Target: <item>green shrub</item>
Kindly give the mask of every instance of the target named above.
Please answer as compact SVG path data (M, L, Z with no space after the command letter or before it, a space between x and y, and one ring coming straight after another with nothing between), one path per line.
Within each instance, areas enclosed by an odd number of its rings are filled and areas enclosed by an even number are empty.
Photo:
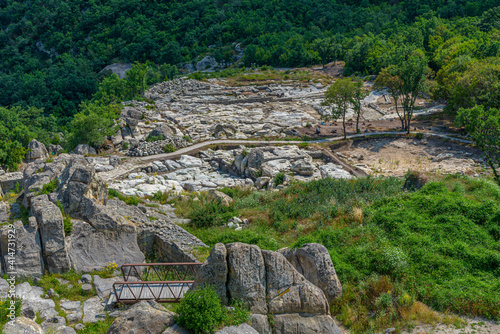
M187 292L176 310L179 315L177 323L187 329L193 330L195 334L202 333L200 334L213 333L217 325L222 322L224 315L224 311L220 301L214 288L212 287L207 287Z
M275 177L274 180L275 187L276 186L280 185L284 183L285 173L283 172L278 173Z
M165 137L161 135L157 136L153 136L149 135L146 139L146 142L152 142L161 141L165 139Z
M4 300L0 300L0 331L3 327L10 319L8 316L11 314L11 309L8 309L13 307L15 317L18 317L20 314L22 304L22 300L20 299L8 299Z
M163 204L167 202L167 200L169 197L169 193L168 191L162 192L163 191L159 191L155 193L149 199L154 201L159 202Z
M168 144L167 144L163 147L163 151L167 153L170 153L175 151L176 150L175 146L171 143Z
M192 138L188 135L184 135L186 136L181 137L188 142L192 143L190 142L192 142Z
M121 194L117 191L113 189L108 189L108 194L110 198L117 198L122 201L129 205L133 205L136 206L140 203L144 202L143 201L137 197L133 196L125 196Z
M415 135L416 139L421 140L424 138L424 134L422 133L418 133Z
M53 193L56 189L58 185L58 182L57 177L49 182L43 185L42 189L38 192L38 195L48 194Z
M191 225L192 225L198 228L204 227L219 226L224 224L231 218L236 215L236 211L235 211L233 206L231 204L228 208L222 204L220 200L212 199L207 200L203 201L196 204L189 213L188 218L191 219Z
M122 144L122 149L124 150L128 150L129 148L129 143L126 142Z

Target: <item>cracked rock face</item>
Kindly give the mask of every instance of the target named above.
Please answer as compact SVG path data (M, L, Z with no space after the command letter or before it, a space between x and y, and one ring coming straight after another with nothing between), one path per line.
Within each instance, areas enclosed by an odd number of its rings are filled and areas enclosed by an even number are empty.
M221 299L225 302L233 298L245 302L249 307L252 314L252 326L262 333L271 333L272 327L267 321L266 314L271 313L275 320L274 329L276 333L341 333L329 314L328 301L322 289L309 281L279 252L265 251L254 245L249 245L241 243L233 243L225 245L219 243L213 248L209 257L198 271L195 280L195 286L202 286L209 285L214 286Z

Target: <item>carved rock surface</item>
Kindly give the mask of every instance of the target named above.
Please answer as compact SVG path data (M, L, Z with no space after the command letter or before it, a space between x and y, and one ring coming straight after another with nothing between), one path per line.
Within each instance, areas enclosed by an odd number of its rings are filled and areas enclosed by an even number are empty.
M296 314L280 314L274 316L275 330L276 334L312 334L310 333L319 334L343 334L329 315L305 315L294 313Z
M305 278L323 291L329 302L341 296L342 292L341 284L336 273L330 256L325 246L315 243L305 244L305 245L298 249L290 249L286 248L281 250L280 251L294 267L298 272L302 274Z
M47 195L39 195L31 199L31 207L32 213L36 218L39 227L43 253L46 260L48 269L50 273L62 273L70 269L68 256L66 248L65 236L63 218L60 210L54 203L50 202Z
M227 295L226 282L228 271L226 247L221 243L217 243L212 249L209 257L197 271L197 274L195 280L195 287L202 287L208 285L213 286L224 305L228 304Z
M44 270L44 266L41 254L41 246L40 237L36 220L34 217L30 217L28 227L24 227L22 222L18 221L13 224L16 232L16 240L15 255L14 255L16 262L15 270L17 274L22 277L35 277L42 276ZM9 230L8 226L2 227L0 243L2 252L2 258L4 262L4 268L9 272L8 254L13 248L9 247Z
M268 310L266 302L266 270L263 257L260 249L258 246L239 243L231 243L226 246L229 272L227 286L228 293L230 298L241 300L249 305L251 313L263 314L267 314Z
M329 314L329 308L328 303L322 291L304 278L301 274L297 272L281 253L269 251L262 251L266 268L266 277L267 289L269 312L274 314L289 313Z

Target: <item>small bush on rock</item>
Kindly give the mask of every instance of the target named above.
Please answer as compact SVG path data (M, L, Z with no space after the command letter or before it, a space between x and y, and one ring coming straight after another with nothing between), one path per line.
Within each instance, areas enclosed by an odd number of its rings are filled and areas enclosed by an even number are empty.
M177 322L185 328L193 330L196 334L201 333L212 333L218 324L223 320L224 314L223 308L214 288L210 287L205 287L205 288L187 292L176 311L179 315Z

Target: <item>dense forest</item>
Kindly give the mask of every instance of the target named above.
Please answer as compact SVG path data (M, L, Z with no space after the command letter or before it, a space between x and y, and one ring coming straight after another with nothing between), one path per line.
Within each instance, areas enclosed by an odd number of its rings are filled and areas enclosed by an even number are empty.
M61 130L68 132L76 128L75 121L91 114L90 110L104 110L110 102L119 102L120 98L102 99L102 92L115 83L122 88L121 98L133 97L144 88L141 79L136 80L138 75L148 76L148 84L172 77L180 65L196 61L209 54L221 61L232 62L235 51L234 43L240 43L246 51L240 65L269 65L279 67L305 66L339 60L345 61L344 75L362 75L377 74L393 61L395 52L402 46L422 52L435 79L432 95L435 99L446 100L451 111L483 104L488 108L500 107L500 85L500 8L497 0L474 1L458 0L359 1L341 0L281 0L196 1L118 0L20 1L0 0L0 96L1 142L0 157L3 166L10 165L1 156L10 156L8 148L17 153L29 138L38 138L48 144L48 131ZM119 83L117 79L105 78L101 71L105 66L116 62L137 62L135 79L129 78L128 83Z

